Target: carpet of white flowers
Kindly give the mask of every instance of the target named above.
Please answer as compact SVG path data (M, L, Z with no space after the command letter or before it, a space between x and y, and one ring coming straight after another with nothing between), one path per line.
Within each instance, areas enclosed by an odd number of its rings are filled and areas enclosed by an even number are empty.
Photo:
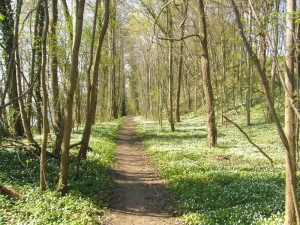
M186 224L224 225L245 224L271 224L278 225L284 223L284 151L274 124L262 123L263 119L260 112L252 115L252 124L249 128L244 126L245 120L243 115L228 115L236 122L241 125L254 142L262 148L274 161L274 166L254 147L245 138L233 125L218 126L218 147L208 148L206 144L206 132L205 119L203 115L195 117L183 117L181 122L176 124L176 132L172 133L166 120L161 128L156 121L148 121L141 117L136 118L139 133L153 162L157 167L160 176L164 178L172 195L178 202L178 213Z
M72 149L71 154L69 180L70 189L67 195L63 196L55 191L59 173L59 160L50 158L47 159L47 169L46 176L48 186L48 190L44 192L39 190L39 158L23 150L17 149L0 149L0 184L8 186L13 186L24 198L18 201L0 195L0 225L5 224L30 224L34 225L57 224L79 225L86 224L97 224L101 223L107 207L107 198L111 190L111 178L110 169L113 164L114 160L115 138L118 131L123 122L123 118L109 123L96 124L93 128L90 143L93 151L88 153L87 159L82 162L81 169L81 178L78 180L74 179L75 164L78 148ZM79 142L83 130L73 131L72 142Z

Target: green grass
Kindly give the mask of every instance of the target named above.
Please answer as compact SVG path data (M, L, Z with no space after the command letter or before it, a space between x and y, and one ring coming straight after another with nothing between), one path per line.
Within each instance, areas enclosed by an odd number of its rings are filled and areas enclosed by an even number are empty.
M59 161L55 159L47 159L47 182L49 189L43 193L39 189L39 159L24 151L13 149L0 149L0 183L4 185L11 186L24 196L24 200L16 201L0 195L0 224L98 224L100 223L107 206L106 200L111 190L111 182L110 169L114 161L115 137L123 121L123 119L107 123L97 124L93 127L90 145L93 148L93 152L88 152L88 159L82 163L80 180L74 180L75 175L74 172L76 156L78 152L78 148L72 149L71 156L69 180L70 190L68 194L62 197L59 193L55 192L55 187L58 181L59 169ZM76 142L80 139L82 130L74 132L72 138L72 142Z
M264 119L260 110L254 107L252 117L252 126L248 127L242 126L255 143L259 145L275 162L274 166L257 150L245 138L233 125L226 126L218 126L218 147L210 148L206 147L206 137L205 118L201 116L196 118L186 118L176 125L177 131L172 134L166 121L161 129L156 121L147 121L141 117L137 117L138 131L150 155L151 159L158 169L160 176L164 178L173 197L179 201L178 211L185 224L225 225L242 224L284 224L284 151L274 125L262 123ZM245 124L245 118L240 111L240 115L227 115L241 125Z

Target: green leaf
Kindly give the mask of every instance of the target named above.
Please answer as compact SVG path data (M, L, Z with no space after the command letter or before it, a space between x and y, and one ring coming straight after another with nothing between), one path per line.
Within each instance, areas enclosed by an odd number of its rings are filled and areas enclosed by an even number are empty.
M0 21L4 20L4 17L1 13L0 16Z

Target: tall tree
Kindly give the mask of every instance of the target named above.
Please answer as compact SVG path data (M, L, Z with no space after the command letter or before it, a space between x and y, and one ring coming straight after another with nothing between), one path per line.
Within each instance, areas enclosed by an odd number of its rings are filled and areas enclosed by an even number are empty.
M21 97L22 93L22 75L20 58L19 49L19 25L21 10L23 2L22 0L17 0L16 14L14 29L14 44L13 57L11 57L10 65L11 67L15 60L16 61L17 67L17 83L18 93ZM29 121L28 115L25 109L25 105L23 99L19 97L18 101L23 125L27 139L32 144L37 148L39 148L38 144L34 139L30 124L30 119ZM12 72L12 70L9 71Z
M14 40L14 22L13 15L14 15L11 4L13 2L5 0L1 0L0 3L1 7L0 8L0 12L3 16L4 19L0 21L0 31L2 34L1 45L4 49L3 55L6 69L6 72L9 73L9 63L13 54L12 55ZM23 136L24 132L18 102L16 99L18 97L17 86L16 70L15 63L12 63L11 73L7 78L7 85L9 88L9 96L13 101L12 107L11 107L10 111L12 111L12 118L10 121L13 125L14 134L18 136ZM5 95L3 95L3 99L5 99ZM9 76L11 76L12 79L9 79ZM0 117L1 119L1 112Z
M71 66L69 75L67 79L67 90L64 109L64 133L63 137L61 158L60 169L60 175L58 183L57 190L65 194L68 188L68 181L69 159L70 142L72 127L73 105L74 95L76 88L79 73L78 64L78 59L83 27L83 19L85 4L85 0L79 0L75 1L74 8L74 15L73 40L71 60Z
M47 55L47 39L49 23L48 6L48 0L43 0L44 18L45 18L42 39L42 55L41 76L42 97L43 101L43 125L42 134L43 138L42 142L40 158L40 186L41 190L46 190L47 186L46 181L46 157L47 145L49 129L48 118L48 94L46 86L46 67L47 61L46 63Z
M286 53L285 60L286 58L285 66L286 64L285 77L285 83L288 93L285 93L285 124L284 128L289 147L286 157L286 163L291 165L286 167L286 183L285 216L285 224L295 224L296 220L296 214L293 196L293 186L291 185L296 185L296 162L295 139L295 128L294 111L291 105L290 101L289 96L293 96L294 88L294 69L295 47L294 35L295 29L295 19L294 15L296 7L296 0L287 0L287 5L286 28ZM298 220L298 225L300 222Z
M116 85L116 32L117 28L116 24L117 8L117 2L118 1L114 0L112 2L112 22L110 31L111 39L111 56L112 62L110 74L110 80L111 108L111 118L117 118L118 116L117 94Z
M169 90L169 113L168 111L169 117L169 121L172 133L173 132L175 131L174 115L173 108L174 110L173 101L173 94L174 84L173 65L173 49L174 41L172 40L173 38L173 23L172 10L170 4L167 7L167 22L168 38L171 40L168 40L168 70Z
M200 51L201 59L201 68L203 80L203 87L205 96L206 104L207 129L208 134L207 136L207 140L208 146L216 146L217 142L217 131L215 119L214 102L213 91L211 81L210 68L210 64L208 52L207 37L206 18L204 9L205 9L203 0L199 0L199 31L200 39L201 53Z
M183 69L184 53L184 40L180 41L180 49L179 56L178 73L177 88L176 99L176 111L175 109L176 115L176 122L180 122L180 104L181 90L182 84L181 86L182 80ZM185 35L185 29L186 31L185 25L185 21L187 16L188 8L188 1L184 1L182 5L181 3L181 10L182 16L184 19L183 23L181 25L181 39L183 39Z
M51 102L53 111L52 116L53 129L55 133L56 137L56 142L52 152L55 154L60 154L61 150L61 145L63 137L63 117L61 109L61 104L59 96L60 95L59 88L58 79L59 81L58 72L58 42L57 38L58 8L58 0L52 0L51 12L50 25L50 59L51 85Z
M100 35L99 36L97 43L97 45L93 62L92 70L90 95L89 98L89 105L90 105L88 114L86 115L86 119L85 126L82 137L81 146L78 158L77 171L79 171L78 165L80 161L81 158L86 158L87 150L91 133L91 130L95 116L96 112L97 104L98 86L99 74L99 67L101 59L101 52L106 32L107 32L109 20L109 10L110 0L105 0L105 9L104 20Z
M247 81L246 88L246 125L249 126L250 126L251 118L251 84L252 66L251 56L249 52L247 52L247 72L246 83ZM249 41L251 46L252 40L251 42L252 28L252 12L249 6L248 28L249 26Z

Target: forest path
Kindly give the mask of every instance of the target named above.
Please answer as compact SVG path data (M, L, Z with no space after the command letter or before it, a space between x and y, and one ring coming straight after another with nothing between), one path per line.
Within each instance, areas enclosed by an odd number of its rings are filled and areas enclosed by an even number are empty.
M109 203L110 211L104 224L111 225L163 225L167 224L172 225L181 224L176 219L171 217L172 207L173 207L169 195L162 182L158 177L153 166L150 161L148 156L144 149L141 141L136 134L136 127L133 118L128 118L125 122L119 133L117 140L116 161L113 171L113 177L114 185L112 194Z

